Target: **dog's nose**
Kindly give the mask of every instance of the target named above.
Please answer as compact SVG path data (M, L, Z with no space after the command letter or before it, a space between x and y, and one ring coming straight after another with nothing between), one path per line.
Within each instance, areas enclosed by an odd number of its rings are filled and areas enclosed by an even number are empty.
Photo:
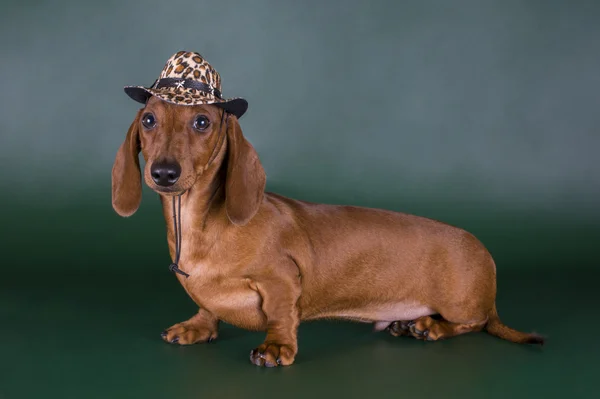
M165 187L171 186L176 183L179 178L181 173L181 167L177 162L159 161L153 163L151 167L151 174L152 178L157 185Z

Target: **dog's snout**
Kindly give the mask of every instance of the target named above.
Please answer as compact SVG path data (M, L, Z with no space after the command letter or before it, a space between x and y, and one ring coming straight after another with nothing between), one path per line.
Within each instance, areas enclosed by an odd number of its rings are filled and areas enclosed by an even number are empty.
M163 161L159 161L153 163L151 167L151 175L153 180L157 185L165 187L171 186L176 183L179 178L181 174L181 169L180 165L176 162Z

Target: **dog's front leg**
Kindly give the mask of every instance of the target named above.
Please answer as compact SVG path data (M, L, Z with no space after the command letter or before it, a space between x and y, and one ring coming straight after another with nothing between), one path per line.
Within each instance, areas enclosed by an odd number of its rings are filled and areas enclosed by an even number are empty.
M194 344L200 342L210 342L218 337L218 319L211 313L204 309L199 309L198 313L186 321L176 324L164 331L161 335L164 341L174 344L185 345Z
M299 312L297 304L301 291L300 281L271 280L254 281L251 285L260 295L262 300L262 310L266 317L267 323L267 334L264 342L250 353L251 362L259 366L274 367L278 365L291 365L294 361L297 351L297 331L299 323Z

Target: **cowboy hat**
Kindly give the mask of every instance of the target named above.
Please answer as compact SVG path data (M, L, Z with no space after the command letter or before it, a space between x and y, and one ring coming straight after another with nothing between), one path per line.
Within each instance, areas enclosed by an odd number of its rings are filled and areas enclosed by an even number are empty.
M137 86L126 86L123 91L135 101L145 104L150 96L154 96L171 103L181 105L213 104L233 114L239 119L246 111L249 103L243 98L234 98L226 99L222 97L221 88L221 78L217 71L199 54L195 52L179 51L170 58L165 65L159 77L151 87Z

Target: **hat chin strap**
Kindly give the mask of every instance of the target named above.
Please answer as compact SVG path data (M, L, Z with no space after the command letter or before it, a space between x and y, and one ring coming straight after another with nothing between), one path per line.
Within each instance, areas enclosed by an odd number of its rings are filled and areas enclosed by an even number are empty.
M181 274L188 278L190 275L180 269L179 269L178 265L180 257L181 249L181 240L182 242L181 233L181 195L178 195L177 197L178 207L178 212L176 212L175 198L174 196L172 200L174 229L175 239L176 254L175 261L169 265L169 271ZM179 223L179 229L177 228Z
M189 274L181 270L178 265L180 259L182 238L181 233L181 197L185 192L185 191L180 194L172 198L173 221L175 240L175 249L176 253L174 262L169 265L169 271L180 274L188 278ZM218 139L210 155L209 159L200 172L201 175L206 171L215 158L223 144L225 135L223 132L223 121L225 118L225 132L227 129L227 120L225 116L227 112L223 109L220 126ZM177 208L176 205L176 197L177 199Z

